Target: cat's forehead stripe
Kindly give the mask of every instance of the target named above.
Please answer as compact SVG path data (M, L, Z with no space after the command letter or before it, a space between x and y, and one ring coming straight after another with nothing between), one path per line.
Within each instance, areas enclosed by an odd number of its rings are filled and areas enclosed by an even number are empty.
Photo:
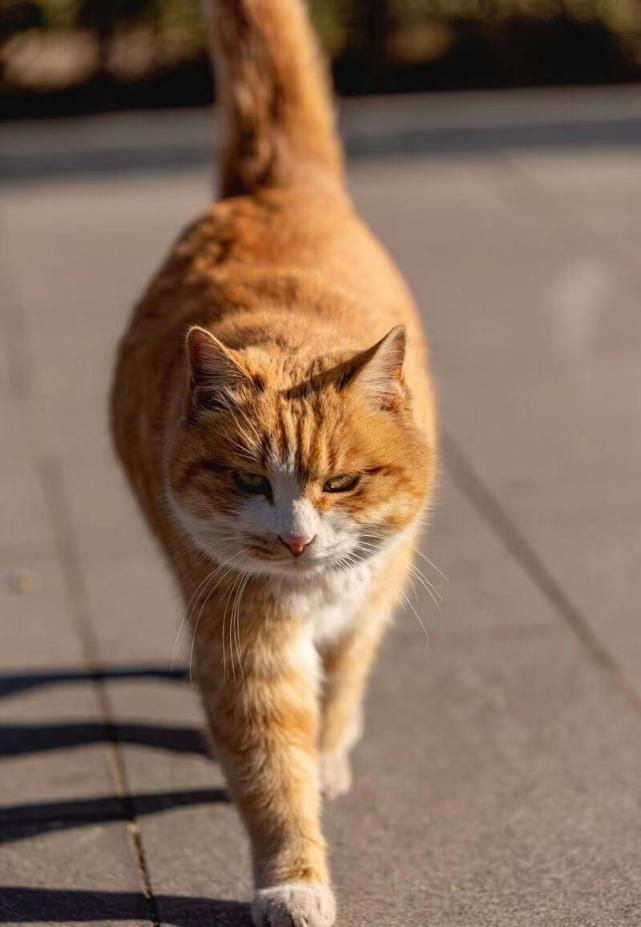
M333 450L329 445L330 432L324 428L319 405L298 401L294 408L290 402L281 403L275 410L273 418L264 424L265 431L262 437L260 457L266 469L286 470L297 475L302 481L314 473L320 472L334 456Z

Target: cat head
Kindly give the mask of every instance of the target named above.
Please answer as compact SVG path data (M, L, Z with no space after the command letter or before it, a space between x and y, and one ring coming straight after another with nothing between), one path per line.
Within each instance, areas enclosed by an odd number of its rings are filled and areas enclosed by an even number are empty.
M229 348L205 329L193 326L186 337L190 377L186 415L175 434L168 462L168 491L173 514L198 548L224 564L245 572L306 582L331 570L347 569L379 554L403 536L425 510L434 479L434 456L414 424L403 374L406 335L401 325L370 348L359 353L303 357L270 345L240 349Z

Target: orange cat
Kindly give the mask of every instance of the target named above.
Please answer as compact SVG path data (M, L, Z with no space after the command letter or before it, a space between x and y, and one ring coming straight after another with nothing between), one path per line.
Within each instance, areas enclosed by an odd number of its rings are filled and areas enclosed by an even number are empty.
M336 795L350 786L349 752L360 734L363 689L372 659L407 579L421 519L432 494L436 465L435 424L425 347L415 308L391 261L358 219L346 191L332 111L311 31L300 0L221 0L205 3L228 128L222 167L222 199L182 235L136 309L121 345L113 392L113 428L117 450L148 521L163 546L180 583L194 636L194 669L215 746L251 838L256 886L253 914L256 924L321 926L334 923L335 907L319 820L320 794Z

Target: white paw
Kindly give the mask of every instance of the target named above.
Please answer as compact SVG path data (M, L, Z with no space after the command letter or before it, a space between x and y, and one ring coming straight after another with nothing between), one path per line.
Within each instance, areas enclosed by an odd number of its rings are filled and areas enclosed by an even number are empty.
M321 789L323 794L330 799L334 798L349 791L352 782L351 764L347 750L334 753L322 754L320 758L320 767Z
M286 883L281 885L258 890L252 906L252 917L256 927L330 927L335 923L336 911L334 897L330 887L316 883Z

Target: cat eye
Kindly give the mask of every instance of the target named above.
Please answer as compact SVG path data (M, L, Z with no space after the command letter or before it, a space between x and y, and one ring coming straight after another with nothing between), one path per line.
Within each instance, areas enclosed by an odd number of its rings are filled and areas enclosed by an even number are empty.
M251 494L261 494L271 498L271 485L268 479L262 475L248 472L232 471L232 477L236 486L244 492Z
M331 478L324 483L323 490L325 492L332 493L347 492L355 488L358 483L360 478L358 475L350 474L342 474Z
M201 465L202 469L211 472L218 473L222 473L227 472L229 468L212 460L202 460Z

